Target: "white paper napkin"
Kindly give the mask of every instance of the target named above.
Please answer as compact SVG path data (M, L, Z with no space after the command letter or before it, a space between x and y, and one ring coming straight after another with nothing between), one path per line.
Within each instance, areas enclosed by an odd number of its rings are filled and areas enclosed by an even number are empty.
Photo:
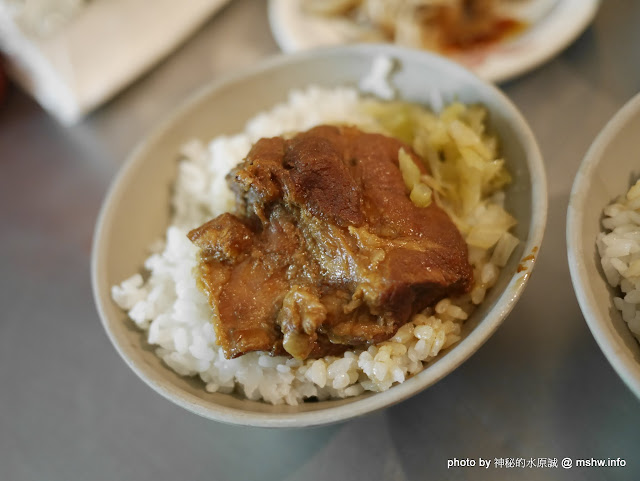
M12 77L38 100L41 105L64 123L70 124L78 121L85 114L105 101L176 47L228 0L191 0L184 2L173 0L0 0L0 47L7 60L7 69Z

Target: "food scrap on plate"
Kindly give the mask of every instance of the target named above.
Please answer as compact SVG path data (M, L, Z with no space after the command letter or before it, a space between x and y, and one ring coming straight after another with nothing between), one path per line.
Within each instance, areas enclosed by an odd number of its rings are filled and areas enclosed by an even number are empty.
M369 41L390 41L401 45L427 49L442 52L453 52L482 46L501 40L522 30L526 27L525 23L503 12L505 0L305 0L301 0L302 9L309 14L343 18L352 22L354 40Z

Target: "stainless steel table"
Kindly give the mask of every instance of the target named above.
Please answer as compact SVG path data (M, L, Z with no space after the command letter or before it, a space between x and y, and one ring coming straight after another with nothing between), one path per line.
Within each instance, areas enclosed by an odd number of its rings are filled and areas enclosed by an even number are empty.
M640 480L640 404L610 367L589 332L573 294L566 257L565 216L572 179L589 144L613 113L640 88L640 1L605 0L593 25L564 53L537 70L502 86L528 119L540 143L548 170L550 205L548 228L536 270L521 301L495 336L458 370L420 395L387 410L337 426L304 430L282 431L235 427L204 420L166 401L143 384L119 358L103 332L92 299L89 278L90 245L95 218L109 183L131 148L168 112L205 82L278 52L269 31L264 0L234 0L173 55L75 128L59 127L31 100L13 88L0 113L0 481L143 480L178 479L201 480L307 480L527 479ZM595 468L447 468L448 459L624 458L627 467Z

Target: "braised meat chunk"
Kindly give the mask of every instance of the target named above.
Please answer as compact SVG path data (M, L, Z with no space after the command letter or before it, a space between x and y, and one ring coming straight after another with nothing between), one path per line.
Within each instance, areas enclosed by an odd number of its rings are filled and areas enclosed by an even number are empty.
M398 165L399 150L404 148L424 174L424 166L410 148L398 140L348 127L320 126L289 139L280 137L258 140L242 163L228 175L229 185L236 195L237 211L233 214L224 214L189 232L189 237L201 250L197 275L200 286L207 294L214 313L213 319L218 341L230 359L252 351L263 351L302 359L340 353L352 347L362 347L388 339L415 314L446 296L461 294L471 289L472 277L465 241L445 212L434 203L422 208L412 204Z

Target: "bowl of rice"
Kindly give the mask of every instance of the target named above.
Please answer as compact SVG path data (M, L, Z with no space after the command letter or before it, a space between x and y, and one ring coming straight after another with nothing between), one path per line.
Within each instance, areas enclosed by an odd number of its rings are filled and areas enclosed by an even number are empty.
M629 388L640 398L640 182L640 169L638 132L640 132L640 95L636 95L610 120L588 150L574 181L567 216L567 242L569 263L573 285L583 314L594 337L608 360Z
M126 363L155 391L190 411L221 422L266 427L299 427L334 423L387 407L419 392L446 376L476 351L500 325L522 294L536 259L546 223L547 195L544 168L535 138L520 113L500 91L463 68L437 55L390 46L355 45L277 57L209 86L185 103L134 151L111 186L97 222L92 257L92 283L97 307L107 334ZM419 312L383 342L350 349L340 354L304 359L253 351L229 360L216 340L211 307L194 276L199 253L186 234L210 219L233 210L234 198L225 178L259 139L306 131L320 124L346 125L400 139L421 156L430 174L420 176L405 168L399 151L399 167L413 203L436 203L447 212L465 239L474 282L465 295L449 296Z

